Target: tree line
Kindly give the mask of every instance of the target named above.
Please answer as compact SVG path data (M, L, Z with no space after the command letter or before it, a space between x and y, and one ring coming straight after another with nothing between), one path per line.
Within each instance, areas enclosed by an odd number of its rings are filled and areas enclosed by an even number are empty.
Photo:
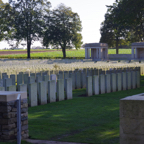
M9 0L9 3L4 3L0 0L0 41L5 40L16 40L18 44L21 40L25 40L27 43L27 58L30 58L30 52L32 43L37 40L40 40L43 45L44 46L48 47L50 45L61 48L63 53L63 58L66 58L66 48L70 48L74 47L77 49L81 47L82 43L82 36L80 32L82 31L82 27L80 18L78 14L72 11L71 7L67 7L63 4L61 4L56 8L52 10L51 9L51 4L49 1L45 0Z
M102 42L109 43L107 44L111 47L116 47L116 54L118 54L118 46L121 45L129 45L133 42L143 42L144 40L144 0L116 0L114 4L113 2L113 5L107 6L107 11L105 15L105 19L101 24L100 32L101 34L100 42Z

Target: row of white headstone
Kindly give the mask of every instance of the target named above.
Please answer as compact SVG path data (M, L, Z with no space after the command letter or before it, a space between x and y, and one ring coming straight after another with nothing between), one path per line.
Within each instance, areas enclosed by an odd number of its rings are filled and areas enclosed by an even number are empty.
M29 77L29 84L19 84L18 87L18 91L26 91L28 92L28 96L29 106L33 107L34 106L41 105L53 102L60 101L67 99L72 99L72 79L70 78L65 79L66 86L65 89L65 93L64 90L64 79L58 79L56 83L56 80L43 81L35 82L36 81L32 78L34 77ZM12 85L12 79L10 78L8 78L4 80L5 82L5 87L0 87L0 91L16 91L16 85Z
M16 88L15 81L15 75L10 75L10 79L5 73L2 74L3 78L1 81L2 85L1 84L0 90L17 91L15 90L22 91L28 91L29 101L29 105L31 106L35 106L38 104L44 104L48 102L53 102L66 99L71 99L72 97L72 89L75 89L86 88L87 85L87 95L89 96L94 94L98 94L107 92L113 92L117 90L122 90L134 88L140 86L140 69L138 68L129 68L125 69L116 69L105 71L100 70L102 69L85 69L82 71L77 70L73 72L72 71L68 72L69 71L63 72L65 73L61 72L60 71L58 75L52 74L50 76L45 73L39 73L35 74L33 73L29 78L28 74L19 73L17 76L17 86ZM66 97L64 97L64 89L66 92Z
M50 61L46 60L44 61L36 60L32 62L24 62L22 61L18 63L20 64L14 64L16 63L13 59L12 64L13 65L9 65L7 61L3 62L3 65L0 65L0 73L6 73L9 75L13 74L17 75L20 72L25 72L30 74L31 73L35 73L47 71L56 71L54 70L63 71L73 71L76 69L92 68L103 69L116 68L133 67L142 67L142 73L140 74L144 74L144 69L143 71L144 65L143 63L133 62L135 63L128 63L122 62L124 63L119 63L116 61L110 62L108 63L104 61L96 62L97 63L87 60L88 61L82 60L78 61L72 60L65 60L65 64L63 60L52 60Z
M107 74L105 75L103 74L99 76L98 75L90 76L87 77L87 81L86 84L87 84L86 88L87 96L97 95L107 93L119 91L132 89L139 88L140 86L140 72L138 71L127 71L129 72L115 73Z

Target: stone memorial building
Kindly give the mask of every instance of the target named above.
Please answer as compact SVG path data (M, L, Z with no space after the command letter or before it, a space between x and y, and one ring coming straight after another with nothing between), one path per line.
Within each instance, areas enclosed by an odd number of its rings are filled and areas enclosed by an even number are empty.
M107 60L108 58L108 45L105 43L89 43L85 44L85 59L90 59L90 52L91 54L91 59L94 60Z
M130 58L135 59L144 59L144 42L134 42L136 43L132 43L131 47L132 45L132 57Z

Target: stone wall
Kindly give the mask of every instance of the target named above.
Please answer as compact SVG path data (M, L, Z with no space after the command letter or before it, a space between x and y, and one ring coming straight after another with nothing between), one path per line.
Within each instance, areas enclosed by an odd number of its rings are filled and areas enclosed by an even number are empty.
M120 144L144 144L144 110L144 93L136 95L135 95L124 98L120 100Z
M114 59L119 60L117 59L121 60L120 59L128 60L132 59L131 56L131 54L109 54L108 57L110 59Z
M13 101L0 101L0 141L11 141L16 140L17 136L17 104L16 100L11 100ZM27 98L23 99L21 99L21 138L23 139L28 138L29 134L28 136L28 107Z

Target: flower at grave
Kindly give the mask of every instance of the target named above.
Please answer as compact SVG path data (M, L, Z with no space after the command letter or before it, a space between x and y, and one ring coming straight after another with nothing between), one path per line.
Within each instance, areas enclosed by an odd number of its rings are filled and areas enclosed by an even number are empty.
M60 67L56 64L53 66L55 69L59 69Z

